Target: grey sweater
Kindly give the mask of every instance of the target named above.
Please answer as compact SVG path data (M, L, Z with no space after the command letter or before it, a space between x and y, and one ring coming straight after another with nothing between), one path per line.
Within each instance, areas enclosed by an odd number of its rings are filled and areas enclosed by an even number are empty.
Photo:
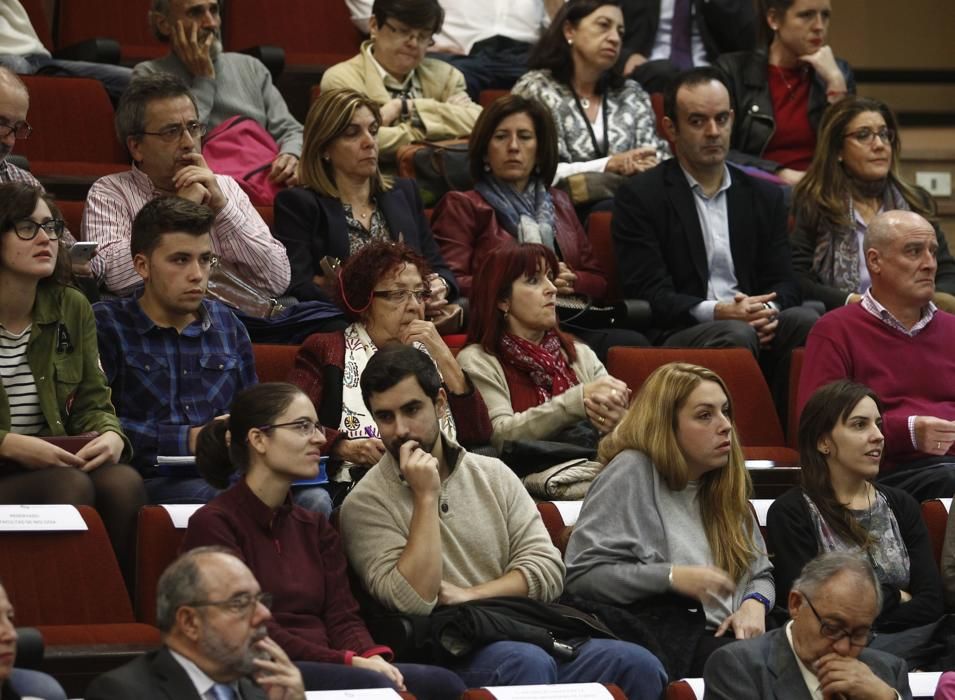
M646 455L635 450L626 450L615 457L593 483L586 497L568 545L566 556L567 571L566 590L573 595L611 604L626 605L636 600L669 591L668 574L671 565L714 565L699 507L697 484L691 483L682 492L671 491ZM715 628L728 616L738 609L746 595L756 591L773 603L775 595L772 573L764 542L754 519L754 542L758 555L734 593L704 607L708 628Z
M219 55L214 62L215 78L194 77L174 53L155 60L142 62L134 68L133 77L163 72L175 75L183 79L189 87L197 103L199 121L207 124L210 129L233 116L243 115L255 120L268 131L278 144L281 152L299 156L302 150L303 127L291 114L284 99L274 85L267 69L257 58L243 54L227 52Z

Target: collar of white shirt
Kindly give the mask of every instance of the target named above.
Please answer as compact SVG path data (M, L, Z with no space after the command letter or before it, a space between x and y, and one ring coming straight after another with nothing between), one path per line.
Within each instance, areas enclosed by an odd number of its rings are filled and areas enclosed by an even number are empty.
M215 697L210 693L215 682L209 677L191 660L171 649L169 649L171 655L184 669L199 694L200 698L206 699ZM237 698L241 697L236 683L230 684Z

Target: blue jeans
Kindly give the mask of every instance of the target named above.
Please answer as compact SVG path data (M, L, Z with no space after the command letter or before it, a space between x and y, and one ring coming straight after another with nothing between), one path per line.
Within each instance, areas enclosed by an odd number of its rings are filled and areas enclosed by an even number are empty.
M502 89L509 90L523 74L527 72L527 60L531 45L501 36L495 36L476 43L468 55L451 54L439 52L429 53L429 57L439 59L449 63L459 70L464 76L467 90L472 100L477 101L483 89Z
M667 682L666 673L660 661L646 649L633 643L604 639L592 639L581 646L577 658L566 662L559 661L538 646L522 642L501 641L489 644L465 658L455 669L468 687L507 685L598 682L617 684L631 700L656 700L661 697Z
M37 671L13 668L9 680L9 685L19 696L24 697L30 696L40 698L44 700L66 700L66 694L57 681L51 676Z
M201 478L163 477L152 477L144 480L149 502L153 504L205 504L222 492ZM310 511L317 512L329 517L332 511L332 501L327 491L320 486L292 488L293 502Z
M331 663L309 662L294 662L302 673L306 690L339 690L373 688L394 688L388 678L382 674L371 670ZM420 700L457 700L467 688L459 676L449 670L436 666L400 663L395 665L403 676L407 690Z

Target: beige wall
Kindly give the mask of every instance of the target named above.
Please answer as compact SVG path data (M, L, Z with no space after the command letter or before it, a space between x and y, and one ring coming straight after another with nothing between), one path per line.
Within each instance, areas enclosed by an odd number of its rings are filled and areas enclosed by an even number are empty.
M955 0L832 0L833 16L830 39L835 52L856 68L914 68L955 69L955 42L952 38L952 31L955 26ZM955 86L920 85L865 84L859 88L860 94L885 100L898 111L955 112Z

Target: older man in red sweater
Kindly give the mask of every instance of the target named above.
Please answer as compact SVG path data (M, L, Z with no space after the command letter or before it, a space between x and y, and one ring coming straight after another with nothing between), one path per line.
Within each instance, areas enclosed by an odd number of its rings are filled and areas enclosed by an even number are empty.
M951 453L955 435L955 316L937 309L933 302L937 241L932 226L922 217L910 211L885 211L872 220L863 242L866 264L871 276L871 287L857 304L850 304L826 314L815 325L808 337L798 396L799 410L818 387L844 377L866 384L876 392L884 404L883 425L886 441L880 481L906 490L919 500L951 496L955 490L955 454Z

